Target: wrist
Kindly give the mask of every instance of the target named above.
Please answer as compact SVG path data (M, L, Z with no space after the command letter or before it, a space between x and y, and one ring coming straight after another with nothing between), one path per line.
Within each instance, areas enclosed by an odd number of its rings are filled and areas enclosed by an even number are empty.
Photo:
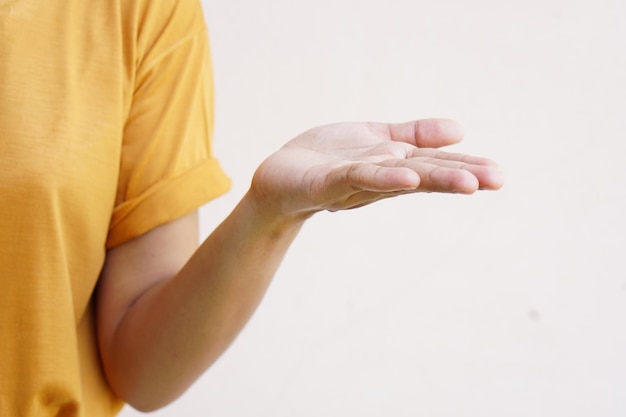
M248 216L253 222L258 224L264 228L269 228L276 232L294 230L299 230L305 221L313 215L314 211L290 213L282 209L279 202L273 201L265 196L261 195L251 187L241 200L240 205L244 206Z

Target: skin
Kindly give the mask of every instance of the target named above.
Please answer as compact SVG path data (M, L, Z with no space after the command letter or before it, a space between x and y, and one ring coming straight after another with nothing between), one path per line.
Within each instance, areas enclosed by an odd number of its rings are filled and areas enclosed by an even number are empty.
M197 248L197 215L193 213L151 231L109 251L98 289L97 328L104 371L112 388L120 397L139 410L150 411L166 405L180 396L220 355L228 347L256 309L287 250L304 222L317 212L351 209L369 204L381 199L417 192L472 193L480 189L495 190L502 186L502 170L493 162L485 158L442 152L439 148L459 142L464 135L459 123L444 119L429 119L399 124L367 123L340 123L314 128L293 139L264 161L255 173L248 191L233 211L213 233Z

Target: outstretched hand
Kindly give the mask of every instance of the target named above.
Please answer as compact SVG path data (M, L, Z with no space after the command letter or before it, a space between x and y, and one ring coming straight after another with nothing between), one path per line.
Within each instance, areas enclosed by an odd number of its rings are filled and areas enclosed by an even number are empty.
M472 193L478 190L496 190L502 186L502 176L498 165L488 159L461 154L443 152L438 148L462 141L463 133L459 123L445 119L427 119L399 124L369 123L340 123L316 127L302 134L289 142L263 162L254 175L251 190L262 208L280 216L308 216L323 209L333 211L359 207L384 198L415 192Z

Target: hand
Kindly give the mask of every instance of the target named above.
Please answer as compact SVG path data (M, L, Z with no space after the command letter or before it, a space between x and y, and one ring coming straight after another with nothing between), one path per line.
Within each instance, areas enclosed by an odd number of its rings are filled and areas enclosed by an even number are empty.
M463 133L459 123L445 119L428 119L399 124L369 123L340 123L322 126L307 131L289 142L263 162L254 175L251 190L261 208L279 216L309 216L318 211L325 210L334 211L359 207L384 198L415 192L437 192L470 194L480 189L495 190L502 186L502 176L499 167L488 159L440 151L436 148L453 144L462 140Z

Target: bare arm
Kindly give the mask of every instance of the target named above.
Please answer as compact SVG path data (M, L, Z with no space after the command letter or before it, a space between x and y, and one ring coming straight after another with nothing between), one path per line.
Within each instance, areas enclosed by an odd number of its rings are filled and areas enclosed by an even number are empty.
M98 292L98 330L101 354L106 374L113 389L130 404L142 410L156 409L174 400L227 348L257 307L284 255L305 220L317 211L353 208L395 195L424 191L472 193L479 189L498 189L501 185L500 171L495 164L482 158L441 152L433 148L458 142L463 134L457 124L443 120L429 120L396 125L351 123L325 126L311 130L293 140L263 163L256 172L249 191L227 219L195 250L197 219L193 214L156 229L109 252Z
M195 213L160 227L109 252L99 291L99 328L101 353L107 376L114 390L134 407L146 411L164 406L179 396L228 346L256 308L289 245L300 227L300 222L273 223L259 216L246 196L230 215L199 248L179 272L197 240L197 217Z

